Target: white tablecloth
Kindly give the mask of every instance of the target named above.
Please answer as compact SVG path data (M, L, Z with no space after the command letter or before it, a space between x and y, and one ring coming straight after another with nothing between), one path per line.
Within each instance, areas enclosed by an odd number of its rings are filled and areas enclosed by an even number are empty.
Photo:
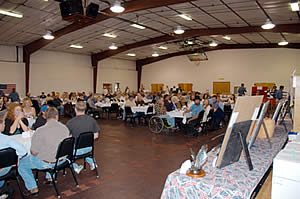
M111 107L111 103L106 103L98 102L94 104L98 107L104 108L108 108Z
M174 118L190 118L192 117L191 112L185 113L183 112L185 111L181 111L175 110L173 111L167 112L167 115Z
M149 106L133 106L135 107L131 107L133 113L139 112L147 114L147 109L148 111ZM153 110L154 112L154 107Z
M16 141L20 143L27 149L28 153L30 153L31 144L32 134L32 132L30 136L31 137L25 137L21 135L23 134L13 135L11 136L12 138L16 140ZM24 135L24 132L23 133Z

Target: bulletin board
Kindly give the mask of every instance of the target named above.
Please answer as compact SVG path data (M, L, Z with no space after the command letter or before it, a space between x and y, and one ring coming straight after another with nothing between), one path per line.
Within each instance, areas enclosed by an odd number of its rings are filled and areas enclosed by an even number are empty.
M222 162L225 151L226 150L231 133L234 122L235 123L241 122L249 120L255 120L258 114L263 98L263 96L243 96L241 97L237 97L236 103L229 122L225 135L216 164L217 167L221 167L220 166ZM252 127L254 124L254 122L252 122Z
M230 90L230 82L213 82L213 93L216 94L224 94L229 95L231 93Z

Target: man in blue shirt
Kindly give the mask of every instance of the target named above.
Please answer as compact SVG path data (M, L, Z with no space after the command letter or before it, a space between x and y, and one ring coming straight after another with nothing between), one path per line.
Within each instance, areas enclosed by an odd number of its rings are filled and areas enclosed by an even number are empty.
M19 102L20 100L18 92L17 93L15 88L13 88L11 93L9 94L9 98L11 101L12 102Z
M26 148L20 143L16 141L13 137L5 135L1 133L0 134L0 149L11 148L15 149L16 153L19 158L18 172L24 181L26 186L27 190L29 190L30 194L37 194L38 190L36 182L34 177L32 173L31 167L26 166L29 164L25 161L28 161L27 156L28 156ZM2 132L3 131L5 126L4 122L6 114L7 113L1 112L0 113L0 132ZM0 169L0 176L2 176L6 174L10 171L11 167L8 167ZM4 187L5 182L4 181L0 181L0 188Z
M187 112L191 112L192 117L187 121L187 124L184 129L185 133L186 133L191 136L196 136L198 135L198 131L195 128L195 126L201 122L202 118L200 118L198 117L200 112L203 111L204 111L204 109L200 102L200 98L199 96L195 96L194 103Z

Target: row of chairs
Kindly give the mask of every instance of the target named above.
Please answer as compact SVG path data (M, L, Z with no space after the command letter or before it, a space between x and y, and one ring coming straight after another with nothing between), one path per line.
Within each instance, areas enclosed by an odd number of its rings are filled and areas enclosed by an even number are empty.
M95 165L96 177L99 178L99 175L96 162L94 155L94 134L91 132L81 133L77 139L75 144L75 138L71 137L64 139L59 145L58 150L57 148L55 167L51 168L39 170L34 170L36 175L35 176L38 183L38 172L50 173L52 181L53 186L55 190L57 197L60 198L60 194L57 187L56 183L59 171L63 171L64 176L66 173L66 169L69 169L71 172L76 185L79 186L77 179L75 175L74 169L72 164L76 161L80 159L84 159L84 168L86 164L85 158L89 157L93 159ZM12 180L16 180L19 190L23 199L24 195L21 188L20 183L20 177L18 173L18 157L14 149L10 148L0 150L0 168L12 167L9 173L5 175L0 177L0 180L4 180L7 181ZM78 150L87 147L92 147L91 151L85 154L80 155L76 155Z
M108 119L111 118L111 114L115 114L116 119L120 114L120 106L116 103L112 103L110 107L100 108L94 108L90 107L88 103L87 104L87 108L86 112L87 114L92 116L97 119L100 118L104 118L105 113L106 114Z
M136 124L136 120L137 118L140 124L140 120L143 119L145 122L146 125L147 123L154 114L154 108L153 106L149 106L146 112L147 113L138 114L134 114L132 111L131 107L126 107L124 108L125 114L124 122L127 123L129 119L130 124L133 126Z

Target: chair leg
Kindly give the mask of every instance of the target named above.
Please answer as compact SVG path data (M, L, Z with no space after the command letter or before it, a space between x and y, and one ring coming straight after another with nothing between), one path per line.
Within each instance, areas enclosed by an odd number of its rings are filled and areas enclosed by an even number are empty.
M18 175L17 174L16 179L17 185L21 196L22 198L23 199L25 198L22 190L20 184L20 179Z
M55 175L55 173L50 173L50 174L54 188L58 198L60 198L61 197L58 191L56 184L55 179L53 175Z
M84 170L86 170L86 161L84 159Z
M95 166L96 176L96 178L99 178L98 167L97 163L96 162L94 157L92 157L93 162Z
M38 181L38 173L40 172L36 171L35 175L35 179L37 183Z
M73 166L70 164L69 166L69 170L70 169L74 180L76 184L76 187L79 187L79 185L76 177L75 174Z

